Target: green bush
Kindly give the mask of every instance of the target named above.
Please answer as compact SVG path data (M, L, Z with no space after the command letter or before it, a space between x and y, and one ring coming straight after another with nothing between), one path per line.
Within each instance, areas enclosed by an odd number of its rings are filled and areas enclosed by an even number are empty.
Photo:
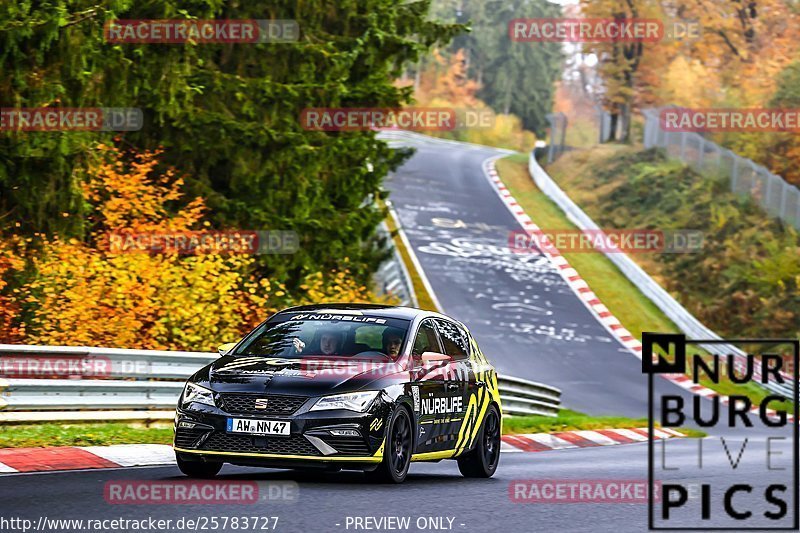
M588 190L604 183L602 193L582 205L601 227L671 230L699 229L704 235L703 249L695 253L663 253L653 256L658 269L657 274L668 290L701 321L722 335L734 337L799 337L800 332L800 240L794 229L769 216L749 198L731 193L727 180L701 176L682 164L667 160L663 154L655 150L620 152L598 165L590 179L582 179L580 186Z

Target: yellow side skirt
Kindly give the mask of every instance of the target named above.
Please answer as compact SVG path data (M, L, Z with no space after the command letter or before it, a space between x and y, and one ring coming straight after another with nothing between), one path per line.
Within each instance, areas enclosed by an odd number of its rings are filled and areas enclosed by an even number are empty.
M413 462L431 460L451 458L455 456L455 450L446 450L442 451L428 452L412 455L411 461Z
M322 461L372 462L380 462L383 456L364 456L366 457L352 456L344 457L293 455L258 453L241 453L193 450L175 447L174 450L178 452L207 455L219 455L245 457L272 458L279 459L296 459ZM444 450L446 451L428 452L413 455L411 461L421 461L451 458L454 456L455 450Z
M334 457L326 456L311 456L283 454L253 453L242 453L192 450L175 447L174 450L184 453L189 453L207 455L219 455L245 457L274 458L279 459L300 459L305 460L328 461L370 462L381 462L382 456L368 456L364 457L354 456L343 457L339 456Z

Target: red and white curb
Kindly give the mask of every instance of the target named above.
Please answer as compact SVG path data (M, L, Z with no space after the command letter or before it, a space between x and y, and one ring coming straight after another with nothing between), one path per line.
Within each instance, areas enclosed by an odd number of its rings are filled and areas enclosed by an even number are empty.
M553 264L567 284L595 317L621 344L641 360L643 346L619 321L600 300L587 283L551 242L541 253ZM499 155L485 160L483 164L484 173L501 199L523 229L531 233L541 230L525 212L499 177L494 161L505 156ZM684 374L658 374L663 378L692 393L709 398L719 397L719 401L725 405L730 403L729 397L720 395L711 389L695 383ZM765 413L772 418L778 415L776 411L769 409ZM758 413L760 408L756 406L749 412ZM545 235L538 237L544 242L548 242ZM793 420L792 415L787 415L788 420Z
M551 433L506 435L502 437L501 452L535 452L564 449L605 446L646 442L648 438L648 428L631 428L629 429L579 430ZM686 436L682 433L668 428L655 428L653 434L653 439L659 440Z
M55 471L115 468L125 467L170 465L175 463L174 452L171 445L149 444L126 444L122 445L77 447L23 448L12 448L0 449L0 474L5 473Z
M12 448L0 449L0 475L5 474L133 467L164 466L175 464L175 456L172 446L157 444L127 444L123 445L76 447L25 448ZM633 428L631 429L581 430L562 432L502 436L501 452L527 452L634 443L647 441L647 428ZM654 438L659 439L686 436L674 430L664 428L654 430Z

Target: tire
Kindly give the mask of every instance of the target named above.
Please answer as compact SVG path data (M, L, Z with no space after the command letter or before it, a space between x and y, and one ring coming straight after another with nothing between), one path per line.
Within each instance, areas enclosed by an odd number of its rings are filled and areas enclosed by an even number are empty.
M407 409L398 406L393 413L387 428L383 459L375 470L364 472L369 482L399 484L405 480L409 469L411 456L413 452L413 438L414 432L411 418Z
M222 467L223 463L219 462L189 461L183 459L178 455L176 453L176 459L178 467L183 474L191 478L202 479L212 479L218 474Z
M483 421L476 444L473 450L457 459L459 470L465 477L474 478L490 478L495 472L499 462L501 441L500 434L500 421L499 412L495 405L491 405Z

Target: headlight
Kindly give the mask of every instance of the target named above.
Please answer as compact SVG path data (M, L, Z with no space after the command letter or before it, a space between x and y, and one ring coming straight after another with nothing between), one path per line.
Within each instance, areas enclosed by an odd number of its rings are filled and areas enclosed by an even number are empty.
M323 397L317 400L317 402L311 407L310 411L321 410L344 409L359 412L365 412L374 399L376 398L380 391L369 391L363 392L342 394Z
M216 406L213 397L213 391L206 388L190 382L187 382L180 400L181 406L185 408L190 402L195 402L211 406Z

